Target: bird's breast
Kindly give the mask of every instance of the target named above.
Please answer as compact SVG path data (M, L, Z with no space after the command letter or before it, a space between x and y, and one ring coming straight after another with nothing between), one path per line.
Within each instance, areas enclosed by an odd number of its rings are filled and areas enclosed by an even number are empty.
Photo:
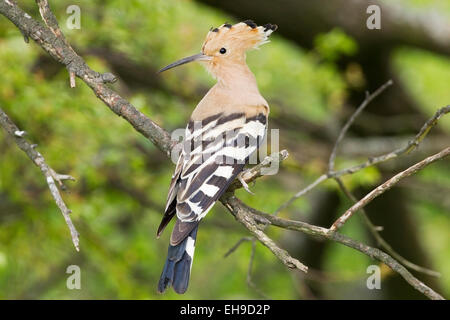
M261 95L258 90L246 90L238 89L234 90L221 88L216 85L205 95L194 110L191 116L191 121L200 121L204 119L220 113L224 114L228 114L240 112L248 114L249 116L258 114L262 112L267 116L269 112L269 107L267 102Z

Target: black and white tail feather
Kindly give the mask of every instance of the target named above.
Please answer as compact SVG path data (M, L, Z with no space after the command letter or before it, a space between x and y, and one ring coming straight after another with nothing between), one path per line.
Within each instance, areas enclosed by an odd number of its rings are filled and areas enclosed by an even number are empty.
M171 235L167 259L158 286L158 292L163 293L171 285L177 293L184 293L188 286L192 265L198 226L201 219L205 217L214 204L223 194L236 177L243 169L249 158L258 148L266 136L267 113L236 112L227 114L221 113L203 119L200 124L191 121L186 128L185 145L179 158L177 164L168 193L166 209L157 233L158 238L171 219L176 215L177 219ZM260 110L258 107L248 109Z
M181 243L175 246L169 245L167 258L158 285L158 292L163 293L167 287L173 286L175 292L182 294L186 292L189 282L195 247L195 243L198 229L198 224Z

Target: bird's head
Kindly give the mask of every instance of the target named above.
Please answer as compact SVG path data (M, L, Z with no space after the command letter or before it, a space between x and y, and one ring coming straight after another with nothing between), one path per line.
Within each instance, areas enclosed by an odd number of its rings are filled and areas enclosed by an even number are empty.
M220 78L222 73L234 66L245 64L245 54L247 50L257 48L261 45L269 41L268 38L272 32L277 29L277 25L273 24L266 24L262 26L257 26L252 20L247 20L233 25L225 23L221 26L210 30L207 35L202 47L201 53L181 59L161 69L160 72L162 72L180 65L195 61L201 61L214 76Z

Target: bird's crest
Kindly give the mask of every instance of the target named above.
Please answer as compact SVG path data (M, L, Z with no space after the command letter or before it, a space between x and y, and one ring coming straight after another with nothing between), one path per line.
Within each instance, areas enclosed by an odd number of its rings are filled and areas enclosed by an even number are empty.
M205 54L211 54L221 50L221 48L226 48L228 50L242 53L250 49L256 48L263 44L269 42L268 38L271 33L277 29L277 25L273 24L267 24L259 26L251 20L247 20L233 25L226 23L217 28L211 28L207 35L204 43L202 47L202 52Z

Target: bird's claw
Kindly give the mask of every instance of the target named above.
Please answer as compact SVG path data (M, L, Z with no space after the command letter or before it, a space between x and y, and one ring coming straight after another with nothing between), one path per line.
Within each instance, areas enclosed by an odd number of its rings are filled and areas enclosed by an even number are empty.
M238 175L238 179L242 185L245 190L249 193L253 195L255 195L255 193L253 193L250 189L248 185L243 178L243 173L245 172L242 172L242 173Z

